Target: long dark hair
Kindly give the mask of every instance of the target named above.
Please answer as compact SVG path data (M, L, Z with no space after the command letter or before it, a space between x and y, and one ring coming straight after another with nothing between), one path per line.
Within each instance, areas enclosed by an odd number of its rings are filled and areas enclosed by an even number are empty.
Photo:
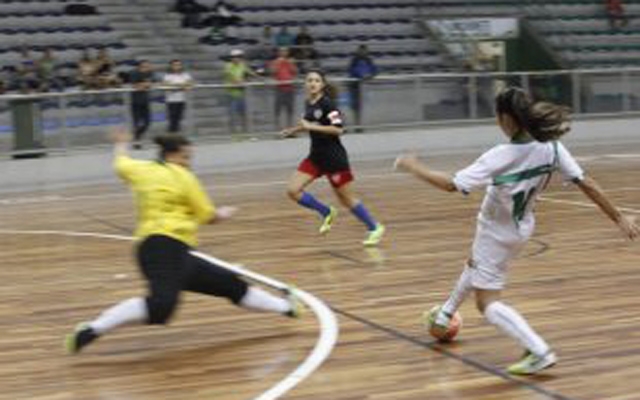
M328 96L331 100L335 101L338 98L339 92L338 88L335 85L328 81L326 74L322 71L318 69L313 69L308 71L306 75L314 73L320 76L322 81L324 85L323 90L324 94Z
M509 87L498 94L495 101L496 113L508 115L512 117L521 130L523 130L530 134L536 141L545 142L556 140L565 134L570 131L570 108L565 106L543 101L534 102L523 90L515 87Z
M164 161L168 154L179 152L183 147L191 145L191 141L186 138L185 137L173 134L159 135L154 138L154 143L159 146L159 159Z

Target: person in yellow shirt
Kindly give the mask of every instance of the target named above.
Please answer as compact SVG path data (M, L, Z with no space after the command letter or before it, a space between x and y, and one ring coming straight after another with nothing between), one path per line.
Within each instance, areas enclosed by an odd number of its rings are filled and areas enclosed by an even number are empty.
M158 160L152 161L135 160L128 156L127 151L130 135L125 130L117 130L112 135L115 159L114 164L116 172L132 189L137 207L138 219L135 235L137 239L136 247L138 264L148 284L148 296L128 299L104 311L93 321L81 324L64 339L67 351L73 355L101 336L120 326L136 324L167 324L179 302L180 293L184 290L228 299L238 306L259 311L274 312L296 318L300 313L300 305L294 297L282 298L247 283L237 275L221 267L208 262L191 254L191 249L197 245L197 230L200 225L214 223L228 219L237 211L234 207L215 207L190 168L192 149L189 139L174 135L156 137L155 142L160 148Z

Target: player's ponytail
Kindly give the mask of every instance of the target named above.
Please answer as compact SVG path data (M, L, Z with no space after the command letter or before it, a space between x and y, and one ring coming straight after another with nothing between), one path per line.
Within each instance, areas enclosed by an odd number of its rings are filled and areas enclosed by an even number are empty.
M174 134L170 135L159 135L154 138L154 143L159 146L159 159L164 160L168 154L174 153L180 151L182 147L191 145L191 142L187 138L177 135Z
M323 90L324 94L328 96L333 101L337 100L339 94L339 90L337 86L328 81L326 74L320 70L315 69L308 72L309 73L314 73L318 75L322 79L323 85Z
M570 131L570 108L552 103L548 102L533 102L529 96L522 90L513 86L502 91L496 98L496 113L510 115L521 129L529 133L536 141L545 142L556 140L565 134Z

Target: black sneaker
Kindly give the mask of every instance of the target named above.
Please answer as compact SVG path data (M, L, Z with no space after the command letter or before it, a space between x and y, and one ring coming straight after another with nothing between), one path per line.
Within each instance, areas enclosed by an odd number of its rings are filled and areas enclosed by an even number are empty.
M68 354L76 354L80 352L82 348L86 346L92 342L100 336L88 325L88 324L85 323L78 325L73 333L69 334L65 337L65 347Z

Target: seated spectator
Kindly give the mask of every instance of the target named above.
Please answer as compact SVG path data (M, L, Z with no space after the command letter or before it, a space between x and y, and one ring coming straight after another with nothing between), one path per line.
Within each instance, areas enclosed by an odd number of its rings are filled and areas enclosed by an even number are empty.
M200 15L203 13L208 11L207 7L198 3L197 1L193 0L177 0L174 10L184 15L182 22L182 27L191 27L195 28L199 27L200 23Z
M627 25L628 21L625 13L623 5L621 0L606 0L605 3L606 7L606 11L608 16L611 29L615 30L620 29Z
M96 70L96 66L95 62L91 57L89 50L83 50L81 58L78 63L78 71L77 80L81 87L86 90L93 89L97 88Z
M306 26L301 26L298 34L294 40L295 46L294 57L296 58L298 67L301 73L305 73L310 69L316 68L319 66L318 61L318 55L313 45L314 41L311 35L310 35Z
M228 31L230 27L234 26L240 23L242 19L233 13L233 9L229 4L222 0L219 0L213 8L212 7L213 14L207 17L202 24L211 28L210 34L213 40L213 36L221 36L224 38L231 36Z
M292 54L298 58L305 58L303 57L298 57L297 54L299 52L304 52L309 50L307 49L312 49L314 44L314 40L308 31L307 27L301 24L299 31L294 40L295 48Z
M61 78L57 75L57 61L51 49L47 48L42 56L38 61L36 66L38 79L40 84L40 90L46 92L50 91L52 89L59 91L64 90L64 85Z
M22 93L31 93L40 89L40 84L37 75L36 62L32 57L28 47L24 46L21 50L20 60L17 66L16 71L15 79L18 90Z
M269 60L272 60L275 56L274 37L273 39L272 31L270 26L265 26L262 35L258 40L257 45L252 49L251 54L252 64L258 73L262 74L267 69Z
M278 49L284 47L289 48L293 47L295 43L295 39L293 35L289 32L287 26L282 26L279 31L275 37L275 45Z
M96 86L101 89L108 88L120 86L121 82L118 76L115 72L115 63L111 58L106 48L101 48L98 52L98 54L94 62Z

